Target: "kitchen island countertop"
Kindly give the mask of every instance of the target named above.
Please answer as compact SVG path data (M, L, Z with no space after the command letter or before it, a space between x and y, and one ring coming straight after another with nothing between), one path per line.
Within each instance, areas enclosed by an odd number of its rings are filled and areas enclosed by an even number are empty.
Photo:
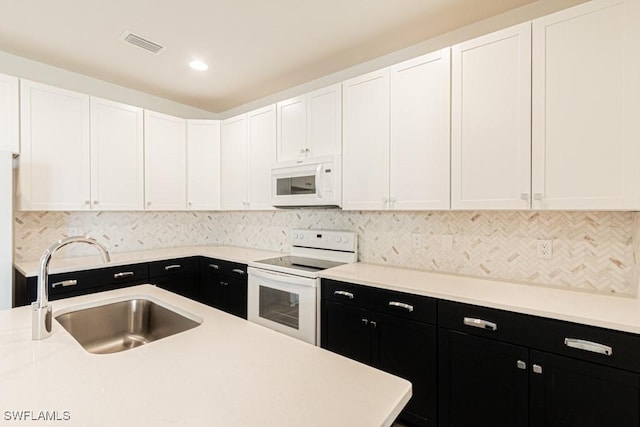
M89 426L367 426L390 425L411 396L411 384L407 381L150 285L143 285L128 288L53 301L54 315L70 307L86 307L109 300L147 296L201 318L204 322L195 328L140 347L114 354L100 355L88 353L54 319L52 336L42 341L31 341L31 311L29 306L0 311L0 415L6 423L21 414L32 418L46 416L62 419L49 424Z

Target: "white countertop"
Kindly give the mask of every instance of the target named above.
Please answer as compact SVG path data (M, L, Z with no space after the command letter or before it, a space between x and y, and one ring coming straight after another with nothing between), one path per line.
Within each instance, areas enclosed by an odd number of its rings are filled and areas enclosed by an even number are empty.
M640 333L640 299L601 295L541 286L490 280L445 274L431 273L423 271L361 263L343 265L322 272L321 277L325 278L428 296L436 298L483 306L580 323L633 333Z
M35 418L40 411L57 411L59 418L68 410L69 421L48 423L59 425L98 426L365 426L390 425L410 397L410 383L404 380L150 285L129 288L53 301L54 316L64 308L91 305L98 301L129 296L149 296L202 318L204 323L193 329L125 352L103 355L88 354L54 319L52 336L42 341L31 341L31 307L0 311L0 417L6 420L7 411L31 411Z
M194 256L203 256L235 262L244 263L280 256L283 254L278 252L231 246L190 246L186 247L179 247L115 253L110 253L111 263L103 263L100 255L68 258L58 258L54 255L50 264L49 273L52 274L122 265ZM15 268L26 277L33 277L38 275L38 261L26 261L13 263Z

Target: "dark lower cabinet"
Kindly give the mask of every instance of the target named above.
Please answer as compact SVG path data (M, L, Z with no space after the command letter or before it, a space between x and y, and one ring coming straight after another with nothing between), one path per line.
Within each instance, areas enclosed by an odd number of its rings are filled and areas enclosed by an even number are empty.
M487 308L441 301L439 305L439 422L441 426L528 426L537 427L640 426L640 364L628 355L640 355L640 338L636 335Z
M159 287L189 298L196 300L200 300L200 288L197 275L197 263L198 257L189 257L159 261L149 263L149 282Z
M587 427L616 426L640 426L640 374L538 351L532 350L530 360L537 367L531 374L531 400L532 404L531 419L531 426L564 426Z
M70 297L148 283L149 279L147 263L135 264L101 268L54 274L49 275L48 286L48 295L50 301ZM16 270L15 276L14 307L29 304L37 299L37 277L25 277Z
M441 328L439 332L440 361L439 418L441 426L463 427L472 426L528 426L528 417L529 399L528 349L518 346Z
M247 294L248 290L247 279L247 265L216 259L202 257L200 260L200 292L201 302L245 319L247 318Z
M439 417L441 426L464 427L476 425L489 426L527 426L529 422L529 374L526 368L529 354L526 348L450 330L440 329L440 408Z
M413 395L399 418L418 426L435 426L437 409L437 346L436 327L423 319L435 319L435 300L418 296L380 290L327 280L322 281L322 313L321 346L326 349L380 369L406 379L412 383Z

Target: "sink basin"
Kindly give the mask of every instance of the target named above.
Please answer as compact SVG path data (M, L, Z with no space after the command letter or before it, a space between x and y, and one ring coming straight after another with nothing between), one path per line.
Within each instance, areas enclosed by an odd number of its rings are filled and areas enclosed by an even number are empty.
M89 352L97 354L106 354L119 352L135 348L196 327L203 322L195 317L189 318L151 300L146 298L135 298L72 311L57 315L55 319Z

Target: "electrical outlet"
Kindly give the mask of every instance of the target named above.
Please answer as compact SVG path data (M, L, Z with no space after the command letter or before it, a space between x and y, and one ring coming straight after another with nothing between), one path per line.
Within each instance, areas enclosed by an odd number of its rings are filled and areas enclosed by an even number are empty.
M415 248L421 248L422 246L422 235L418 233L413 233L411 237L412 237L412 247Z
M551 259L552 257L552 240L539 240L541 239L537 240L537 258L544 259Z

